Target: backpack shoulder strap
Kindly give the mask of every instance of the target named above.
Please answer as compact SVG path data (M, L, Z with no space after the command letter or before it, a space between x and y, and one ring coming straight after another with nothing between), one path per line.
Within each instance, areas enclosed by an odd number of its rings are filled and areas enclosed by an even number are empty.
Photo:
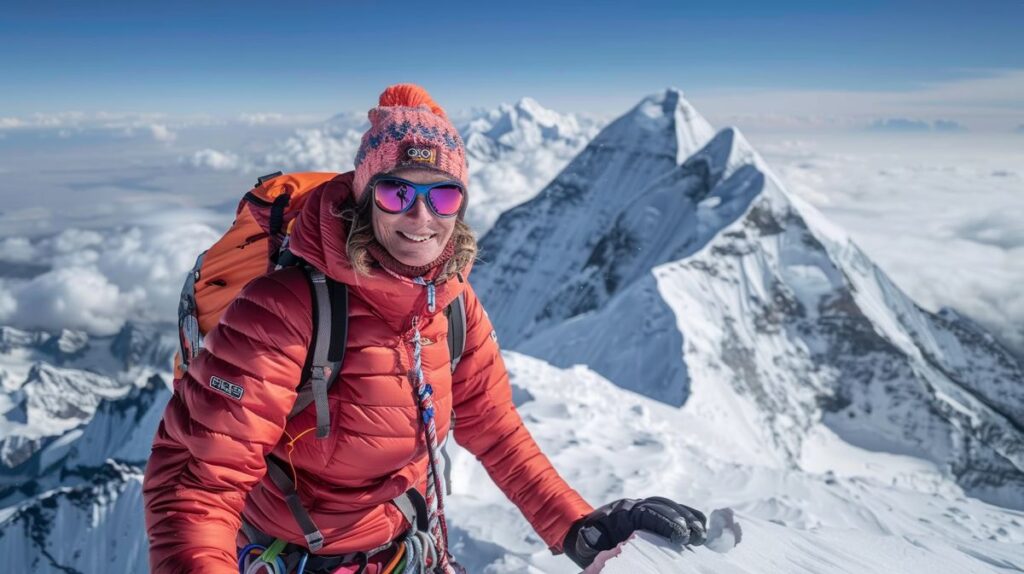
M452 374L456 369L464 352L467 331L464 294L460 293L458 297L445 309L445 315L448 322L448 334L447 339L450 356L450 366ZM447 436L439 449L442 455L443 473L446 494L451 496L451 471L452 463L447 450ZM451 414L450 432L454 431L455 423L455 410Z
M346 347L348 326L348 287L332 280L315 268L305 266L306 277L310 285L313 303L313 331L311 343L311 352L307 360L308 367L298 388L298 396L288 417L292 418L311 404L315 404L317 417L317 428L316 435L318 439L326 438L330 432L330 418L327 391L338 378Z
M330 432L330 418L327 393L338 377L346 349L348 330L348 291L346 285L332 280L320 271L310 266L304 266L313 301L313 330L311 349L298 391L298 396L288 417L292 418L311 404L315 404L317 413L317 439L326 438ZM465 296L461 294L444 310L448 323L448 342L452 373L456 368L465 350L466 329Z
M463 293L460 293L458 297L445 309L445 314L448 320L448 345L450 353L450 357L451 371L454 372L464 353L467 329L465 307L465 298Z

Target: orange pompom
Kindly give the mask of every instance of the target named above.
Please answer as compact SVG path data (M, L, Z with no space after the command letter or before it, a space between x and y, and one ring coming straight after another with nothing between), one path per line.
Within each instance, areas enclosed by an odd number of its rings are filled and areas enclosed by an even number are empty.
M398 106L415 107L424 104L428 105L433 113L439 117L446 118L446 112L431 97L425 89L415 84L395 84L385 89L381 94L379 100L379 106Z

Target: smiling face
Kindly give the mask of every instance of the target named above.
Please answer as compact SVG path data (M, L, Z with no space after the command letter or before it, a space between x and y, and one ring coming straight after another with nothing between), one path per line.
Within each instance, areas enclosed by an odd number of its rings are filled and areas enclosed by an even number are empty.
M431 263L439 257L455 228L457 217L438 218L425 203L426 198L419 196L411 209L403 214L390 214L382 211L374 204L372 215L375 238L391 255L404 264L416 267ZM415 183L422 184L446 181L451 178L434 171L414 168L402 168L389 174Z

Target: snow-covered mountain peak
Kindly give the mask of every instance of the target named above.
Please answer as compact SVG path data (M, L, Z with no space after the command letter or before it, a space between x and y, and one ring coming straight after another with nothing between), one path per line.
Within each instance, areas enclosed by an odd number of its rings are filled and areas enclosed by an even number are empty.
M676 165L674 155L639 149L632 145L608 144L608 132L622 126L621 120L605 129L578 155L534 198L503 213L492 229L480 242L482 263L476 272L476 283L481 292L491 292L487 302L490 314L500 322L506 321L506 339L512 344L528 336L549 294L568 282L584 267L594 247L613 222L615 216L655 179ZM544 256L553 249L560 253L559 257Z
M676 164L681 163L705 144L714 136L714 130L704 117L686 100L681 91L670 87L663 92L647 96L631 110L616 120L594 140L593 144L625 147L646 153L668 154L673 157Z
M734 139L731 132L720 134L717 139L710 125L683 97L679 90L670 89L643 99L638 105L603 129L579 155L543 190L531 200L504 213L495 226L480 242L484 263L476 276L481 292L490 289L492 280L501 283L500 293L488 301L490 313L501 321L509 321L506 338L512 345L525 338L543 322L565 317L544 307L549 295L574 283L573 276L584 268L621 211L646 193L649 188L668 174L679 171L680 157L686 158L704 148L705 157L694 161L723 175L733 157ZM505 259L523 260L527 253L551 250L556 244L559 255L549 260L525 257L533 262L524 268ZM584 290L578 293L571 313L581 312L592 304L592 292ZM514 251L507 250L508 245L520 246Z
M460 129L471 158L482 161L499 159L503 152L554 144L574 146L581 140L587 140L593 135L590 121L582 120L573 114L562 114L543 107L535 99L524 97L514 104L500 104L497 108L480 113Z
M552 124L557 123L562 116L542 106L533 97L525 96L518 100L514 106L520 113L531 116L540 123Z
M598 132L604 122L580 115L561 113L545 108L532 98L524 97L514 104L502 104L490 110L475 110L462 116L457 124L465 142L470 173L470 205L467 220L478 233L485 233L502 212L531 198L577 155Z
M110 340L109 351L113 357L122 362L123 369L127 371L140 368L147 368L158 371L165 371L171 369L171 359L177 350L176 326L169 323L145 323L127 322L118 333Z
M46 341L43 347L45 350L52 354L58 363L62 363L81 356L88 349L89 343L89 337L87 332L62 329L60 333Z
M919 308L843 233L809 205L792 196L740 132L730 127L715 134L675 89L646 98L604 130L537 198L505 213L481 243L484 260L473 278L505 345L564 367L583 363L623 387L681 408L712 425L729 425L733 447L764 464L787 466L815 464L805 453L805 438L822 424L857 447L916 456L950 469L970 493L1005 505L1024 506L1024 374L1024 368L1003 349L973 329ZM677 133L688 133L702 144L679 163L675 151L686 149Z

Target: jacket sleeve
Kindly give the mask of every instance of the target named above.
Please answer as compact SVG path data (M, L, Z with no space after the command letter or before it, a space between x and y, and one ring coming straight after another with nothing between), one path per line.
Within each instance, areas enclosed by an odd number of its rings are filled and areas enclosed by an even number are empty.
M150 551L150 568L154 574L182 573L237 574L236 539L245 498L266 472L265 457L281 438L288 413L293 405L312 330L311 295L282 281L283 272L260 278L249 284L226 309L218 325L207 334L204 347L181 378L174 381L175 389L154 440L143 486Z
M456 414L455 437L458 443L475 455L501 490L520 510L536 531L555 553L561 552L564 537L573 523L594 509L562 479L524 425L513 403L509 377L498 347L492 325L471 287L467 283L466 298L467 337L464 354L453 376L454 409Z

